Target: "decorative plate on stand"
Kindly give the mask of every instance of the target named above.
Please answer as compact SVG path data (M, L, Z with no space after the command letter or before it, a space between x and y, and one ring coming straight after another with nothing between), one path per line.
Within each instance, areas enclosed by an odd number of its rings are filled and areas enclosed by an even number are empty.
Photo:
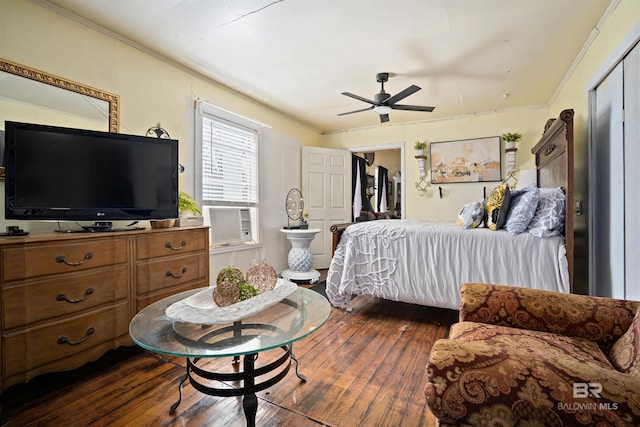
M288 218L288 228L299 228L297 227L293 227L290 225L291 221L299 221L302 217L304 206L304 201L301 193L299 189L293 188L288 193L286 197L285 204L285 208Z

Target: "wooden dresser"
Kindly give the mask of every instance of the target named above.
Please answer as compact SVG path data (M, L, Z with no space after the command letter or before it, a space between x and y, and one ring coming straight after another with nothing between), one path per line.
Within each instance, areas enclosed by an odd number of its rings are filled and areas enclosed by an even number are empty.
M209 282L208 227L182 227L141 231L85 234L36 233L23 237L0 238L0 392L13 384L23 383L40 374L77 368L122 345L133 345L128 333L128 326L135 313L150 303L180 291L206 286Z

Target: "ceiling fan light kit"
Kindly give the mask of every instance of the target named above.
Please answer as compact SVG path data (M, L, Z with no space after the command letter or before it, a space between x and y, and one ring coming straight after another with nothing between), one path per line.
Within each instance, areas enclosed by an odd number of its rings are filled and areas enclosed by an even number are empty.
M391 112L391 107L384 105L374 106L374 112L380 115L382 115L387 114Z
M348 92L341 93L344 95L372 105L369 107L348 112L338 114L338 116L372 110L379 115L381 123L389 122L389 113L393 110L418 111L429 112L433 111L435 107L407 105L396 104L397 102L422 89L416 85L412 85L393 96L384 91L384 83L388 81L389 73L378 73L375 78L381 85L381 91L374 96L374 101Z

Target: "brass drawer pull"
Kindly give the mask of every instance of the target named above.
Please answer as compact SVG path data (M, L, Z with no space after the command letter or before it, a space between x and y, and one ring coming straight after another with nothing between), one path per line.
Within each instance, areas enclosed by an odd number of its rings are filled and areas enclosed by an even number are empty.
M184 248L187 244L186 240L184 240L181 242L181 246L177 247L172 246L171 242L167 241L165 244L165 248L171 249L175 251L178 251Z
M69 266L70 266L74 267L83 265L84 263L93 258L93 253L88 251L85 255L83 260L77 262L67 261L65 255L60 255L56 256L55 261L58 263L63 263Z
M172 271L168 271L165 273L167 277L180 278L187 272L187 268L185 267L183 267L181 271L181 274L175 275Z
M67 344L72 345L76 345L80 344L88 339L88 337L94 333L95 331L94 327L90 327L87 331L85 336L82 338L76 341L69 341L68 337L66 336L61 336L57 339L57 343L60 345Z
M65 301L69 303L78 303L84 300L95 291L94 290L93 288L87 288L83 296L79 298L75 299L68 299L65 293L61 293L56 296L56 301Z

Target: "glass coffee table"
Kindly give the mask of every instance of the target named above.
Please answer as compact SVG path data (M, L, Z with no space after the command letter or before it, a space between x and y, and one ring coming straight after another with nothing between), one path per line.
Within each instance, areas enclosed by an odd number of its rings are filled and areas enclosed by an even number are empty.
M202 290L202 288L180 293L151 304L136 314L129 326L130 335L136 344L155 353L186 358L186 373L178 387L178 400L169 408L172 414L181 402L183 385L187 378L194 388L205 394L216 396L243 396L243 407L248 426L254 426L258 402L256 393L274 385L284 378L290 369L291 361L295 362L296 375L304 382L306 378L298 373L298 362L293 353L293 343L311 334L326 322L330 313L330 304L324 296L310 289L299 288L282 300L250 317L228 324L207 325L173 321L166 316L165 311L169 306ZM231 357L235 368L233 372L213 372L204 369L197 364L201 359ZM276 356L266 357L266 364L257 365L258 354L274 349ZM211 382L228 382L241 381L243 385L235 388L213 386ZM242 370L239 365L242 356Z

